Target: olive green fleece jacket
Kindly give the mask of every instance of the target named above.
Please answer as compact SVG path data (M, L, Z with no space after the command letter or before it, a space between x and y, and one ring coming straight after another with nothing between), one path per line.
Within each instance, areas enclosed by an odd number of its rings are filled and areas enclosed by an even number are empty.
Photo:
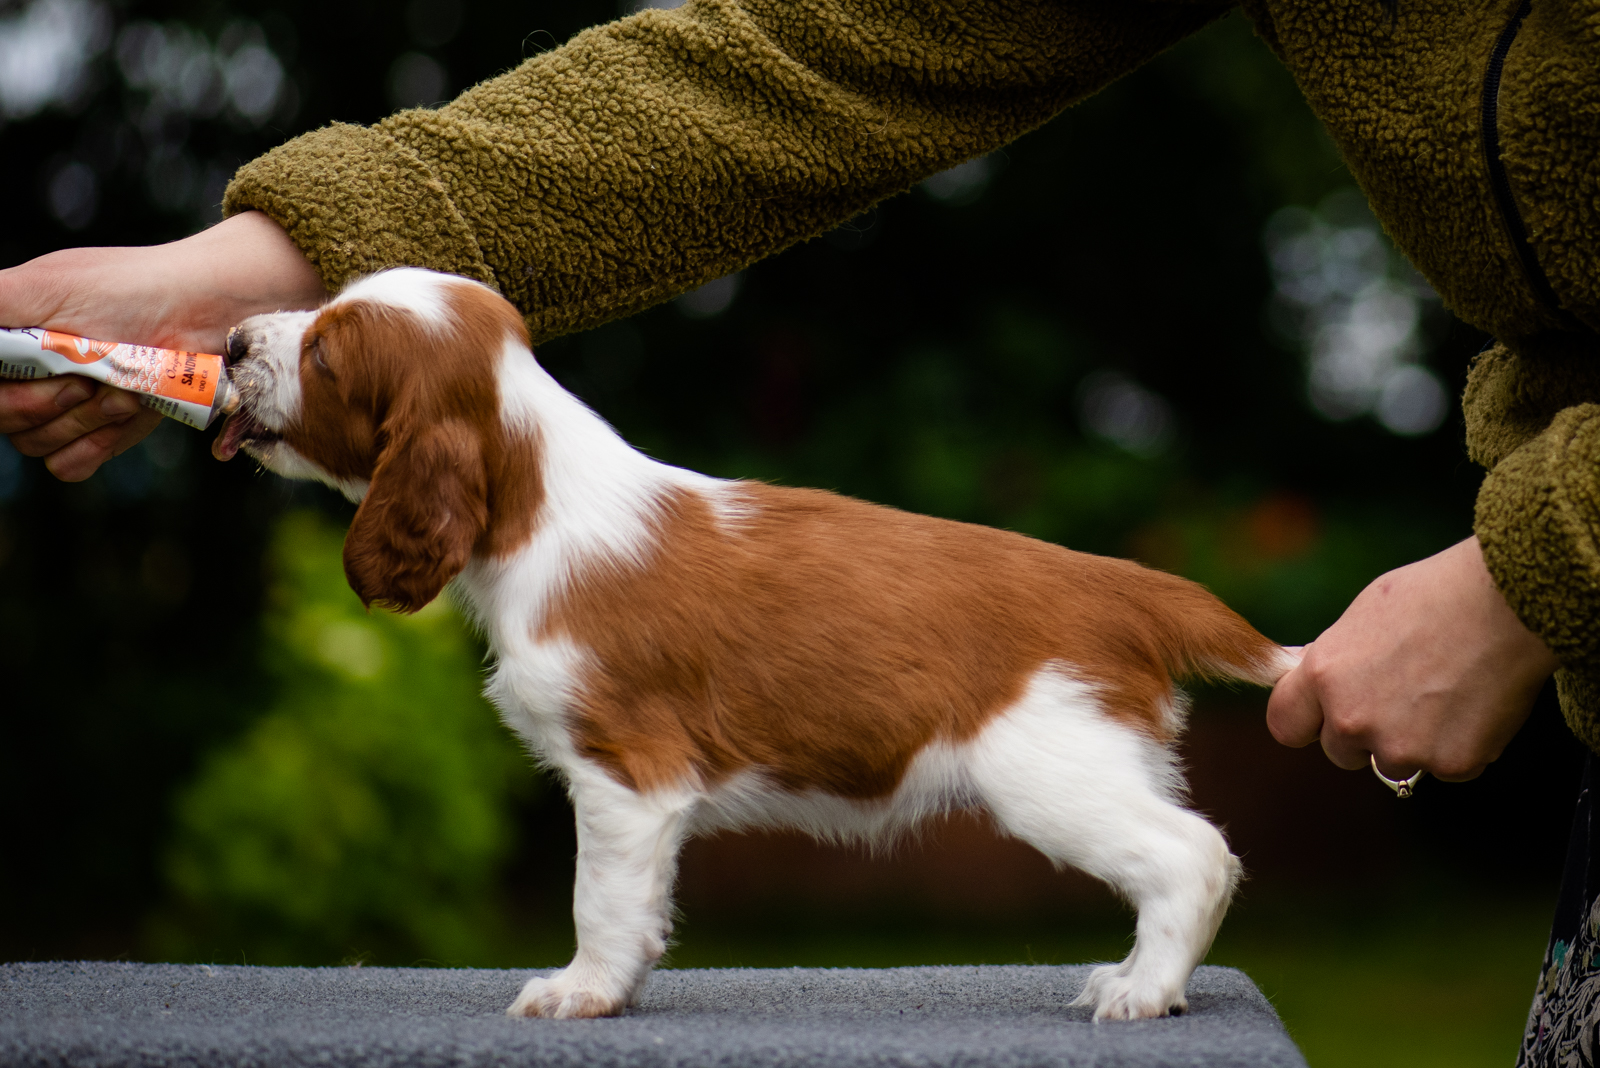
M368 128L338 124L299 137L243 167L227 189L225 211L262 210L278 221L334 289L353 275L401 263L457 272L494 284L524 311L536 341L632 313L823 231L925 176L1008 143L1225 12L1231 3L1197 0L692 0L674 11L649 10L591 30L434 110L407 110ZM1399 0L1393 14L1378 0L1244 0L1244 8L1328 127L1388 231L1458 315L1499 339L1474 365L1466 398L1471 456L1489 468L1475 524L1491 571L1516 612L1560 656L1562 705L1579 736L1600 750L1600 343L1592 329L1600 324L1600 0L1534 0L1524 19L1517 0Z

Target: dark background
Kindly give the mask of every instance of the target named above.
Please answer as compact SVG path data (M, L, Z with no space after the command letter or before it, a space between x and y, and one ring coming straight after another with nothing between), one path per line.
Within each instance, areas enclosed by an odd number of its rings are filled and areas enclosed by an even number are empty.
M1081 549L1134 557L1202 580L1279 641L1307 642L1374 576L1467 536L1480 472L1465 460L1459 411L1428 433L1395 434L1369 415L1331 421L1307 401L1307 336L1286 327L1269 256L1269 221L1287 205L1350 218L1349 176L1287 76L1236 14L995 156L883 203L845 226L668 306L545 346L539 358L637 444L661 458L710 472L830 488L911 509L1018 529ZM297 691L274 656L274 569L265 554L285 515L309 508L340 524L349 512L329 494L208 458L206 434L171 425L85 483L65 486L0 444L0 917L0 953L9 958L267 955L298 963L440 959L424 928L359 917L332 928L313 916L230 921L229 894L183 882L171 861L204 833L182 807L214 754L234 752ZM181 237L217 219L222 185L238 163L326 121L372 122L399 106L442 99L619 12L609 4L567 0L312 4L32 2L0 4L0 55L56 25L70 76L38 100L0 79L1 266L79 244L147 244ZM1440 899L1552 901L1582 756L1547 695L1505 757L1475 784L1429 784L1401 807L1373 780L1273 746L1260 724L1263 695L1202 694L1188 751L1199 804L1225 821L1252 871L1249 900L1369 908L1422 892ZM691 849L683 874L687 930L749 914L751 931L822 915L872 933L913 924L1012 922L1065 896L1109 908L1092 890L1061 880L974 825L961 824L885 865L782 838L720 840ZM573 840L563 800L520 764L489 799L508 831L480 856L486 880L460 891L501 930L554 925L558 958ZM1455 398L1482 337L1422 298L1417 356ZM1104 405L1132 390L1134 421L1106 422ZM252 941L264 925L290 933L263 950Z

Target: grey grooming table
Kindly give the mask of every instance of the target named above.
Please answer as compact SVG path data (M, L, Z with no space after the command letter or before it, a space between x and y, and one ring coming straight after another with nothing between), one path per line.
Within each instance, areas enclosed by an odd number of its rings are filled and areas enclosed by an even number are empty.
M1066 1007L1085 979L1087 967L979 966L854 970L790 969L660 970L651 977L641 1004L622 1018L590 1021L509 1020L502 1012L529 973L481 970L355 968L311 969L106 963L0 964L0 1065L11 1066L231 1066L363 1066L403 1068L486 1066L883 1066L1095 1066L1232 1066L1306 1068L1304 1060L1261 993L1239 970L1203 966L1190 982L1188 1016L1135 1023L1092 1023L1087 1010Z

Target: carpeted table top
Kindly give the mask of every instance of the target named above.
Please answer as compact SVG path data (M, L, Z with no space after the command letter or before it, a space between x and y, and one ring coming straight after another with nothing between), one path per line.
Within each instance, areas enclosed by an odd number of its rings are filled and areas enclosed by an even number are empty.
M958 966L874 970L784 969L658 970L651 978L640 1005L621 1018L584 1021L511 1020L502 1014L530 972L457 969L326 968L322 969L96 963L0 964L0 1066L128 1066L437 1068L479 1066L801 1066L997 1066L1306 1068L1304 1060L1264 997L1244 974L1231 968L1201 967L1189 985L1190 1013L1181 1017L1131 1023L1092 1023L1088 1010L1067 1007L1088 974L1087 966Z

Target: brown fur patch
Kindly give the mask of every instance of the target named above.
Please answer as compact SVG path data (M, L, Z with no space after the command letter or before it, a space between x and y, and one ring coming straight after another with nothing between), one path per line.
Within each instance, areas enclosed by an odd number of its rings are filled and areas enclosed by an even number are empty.
M1109 714L1161 740L1171 740L1164 712L1174 674L1256 675L1276 660L1277 648L1198 584L1132 563L1082 554L1008 532L896 511L819 491L747 484L751 515L720 526L703 498L684 491L670 499L661 515L654 559L642 570L598 570L580 579L546 617L545 635L565 635L591 654L595 667L583 682L572 729L577 750L638 790L698 779L713 784L745 769L761 768L783 788L870 799L892 793L913 757L932 740L966 741L1016 698L1043 663L1056 660L1099 689Z

